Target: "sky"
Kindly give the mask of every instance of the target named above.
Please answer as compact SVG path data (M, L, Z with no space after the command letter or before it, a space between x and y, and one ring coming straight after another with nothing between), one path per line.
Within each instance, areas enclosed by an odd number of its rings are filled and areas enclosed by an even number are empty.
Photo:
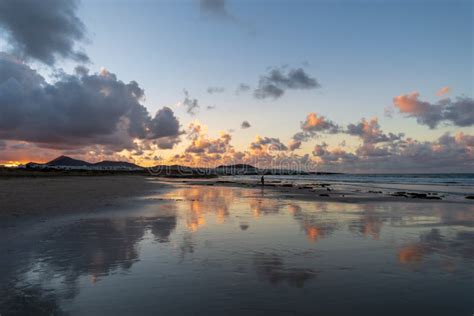
M276 166L289 162L298 167L310 165L320 171L371 172L466 172L474 170L474 107L473 2L457 0L443 1L361 0L308 1L298 0L119 0L87 0L79 1L57 0L0 0L0 164L16 164L31 161L44 162L63 154L89 161L108 160L127 160L146 166L165 164L211 166L229 163L248 163L264 166Z

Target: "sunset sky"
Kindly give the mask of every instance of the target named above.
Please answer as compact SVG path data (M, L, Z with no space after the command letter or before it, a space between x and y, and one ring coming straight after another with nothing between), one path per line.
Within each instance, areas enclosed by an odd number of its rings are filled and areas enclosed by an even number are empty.
M62 154L90 161L107 159L132 161L141 165L176 164L207 166L231 163L271 164L290 160L295 163L316 163L320 171L371 172L465 172L474 170L474 107L473 2L469 0L424 1L380 0L303 1L277 0L230 0L128 1L0 0L0 164L48 161Z

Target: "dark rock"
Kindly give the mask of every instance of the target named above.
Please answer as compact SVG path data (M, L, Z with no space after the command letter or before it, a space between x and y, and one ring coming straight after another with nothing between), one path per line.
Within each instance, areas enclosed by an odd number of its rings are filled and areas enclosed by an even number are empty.
M408 197L406 193L407 192L397 192L390 194L393 196L404 197Z
M427 198L427 194L423 193L408 193L408 195L412 198Z

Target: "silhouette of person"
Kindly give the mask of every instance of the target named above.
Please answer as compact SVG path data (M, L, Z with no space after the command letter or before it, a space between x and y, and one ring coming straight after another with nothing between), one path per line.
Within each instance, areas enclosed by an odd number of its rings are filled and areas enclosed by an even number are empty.
M261 185L264 186L264 177L262 174L261 179Z

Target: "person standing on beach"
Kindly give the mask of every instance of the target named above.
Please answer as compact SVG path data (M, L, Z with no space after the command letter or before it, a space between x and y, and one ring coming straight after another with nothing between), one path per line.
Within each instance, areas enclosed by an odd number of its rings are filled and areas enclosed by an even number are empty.
M264 177L262 174L261 179L261 185L264 186Z

